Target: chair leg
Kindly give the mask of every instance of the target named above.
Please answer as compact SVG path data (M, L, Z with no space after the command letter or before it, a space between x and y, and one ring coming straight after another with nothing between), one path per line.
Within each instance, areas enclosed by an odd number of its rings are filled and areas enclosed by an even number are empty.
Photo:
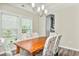
M58 56L58 51L57 53L53 56Z

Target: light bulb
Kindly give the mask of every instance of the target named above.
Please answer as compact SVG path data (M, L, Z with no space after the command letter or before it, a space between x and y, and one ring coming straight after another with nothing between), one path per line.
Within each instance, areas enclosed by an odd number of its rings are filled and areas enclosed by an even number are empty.
M40 7L38 7L37 10L37 12L40 12Z
M43 5L42 4L41 9L44 10L45 6Z
M32 7L34 8L35 7L35 3L32 3Z
M47 14L47 10L45 9L44 13Z

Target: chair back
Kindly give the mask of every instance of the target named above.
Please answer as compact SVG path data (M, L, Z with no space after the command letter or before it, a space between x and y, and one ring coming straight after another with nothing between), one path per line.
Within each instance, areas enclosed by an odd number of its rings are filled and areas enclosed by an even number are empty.
M53 56L57 53L58 49L58 46L60 41L61 35L58 35L58 34L54 36L49 36L46 41L43 52L43 56Z
M53 48L53 52L55 55L58 51L60 40L62 36L63 35L58 34L58 35Z

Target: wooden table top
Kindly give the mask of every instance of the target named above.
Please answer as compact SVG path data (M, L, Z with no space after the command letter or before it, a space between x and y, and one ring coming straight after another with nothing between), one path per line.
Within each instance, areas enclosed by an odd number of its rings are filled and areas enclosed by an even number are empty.
M44 48L44 44L45 44L46 37L38 37L40 38L35 38L27 40L25 40L15 43L17 47L18 46L20 48L24 49L30 52L31 54L35 52L36 51L40 50Z

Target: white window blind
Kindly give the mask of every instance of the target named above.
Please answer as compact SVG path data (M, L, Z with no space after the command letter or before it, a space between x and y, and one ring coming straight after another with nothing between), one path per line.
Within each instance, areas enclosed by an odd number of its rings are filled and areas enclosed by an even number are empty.
M10 32L10 35L15 36L13 35L17 35L18 29L19 23L18 25L18 20L16 16L6 14L2 14L2 35L4 35L2 36L9 35Z
M32 20L31 20L27 18L22 18L21 21L21 25L22 29L23 29L27 30L24 32L28 33L31 33L32 31Z

